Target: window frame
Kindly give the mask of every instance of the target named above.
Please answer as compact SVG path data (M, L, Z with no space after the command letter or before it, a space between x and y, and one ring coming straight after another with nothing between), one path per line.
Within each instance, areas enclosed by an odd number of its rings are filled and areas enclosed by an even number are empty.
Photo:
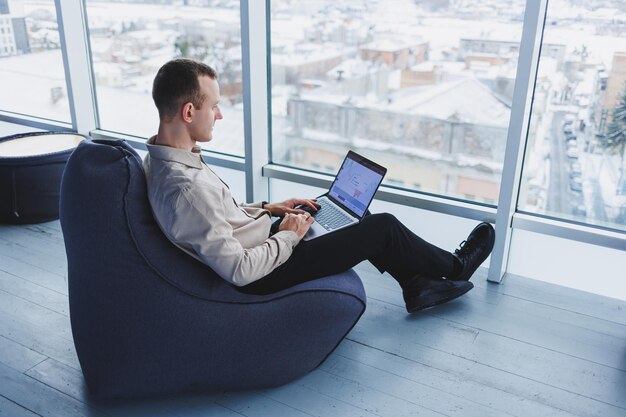
M543 31L545 24L548 0L528 0L526 4L519 60L509 126L498 207L415 191L402 190L386 185L381 187L375 198L384 201L469 219L495 222L497 238L489 269L488 280L499 283L506 273L512 232L517 229L573 240L598 246L626 251L626 233L580 222L517 210L531 107ZM269 1L240 0L241 18L244 107L244 125L245 157L237 157L204 150L202 154L207 163L246 172L246 200L251 201L268 200L270 179L275 178L328 189L333 176L273 163L271 159L271 115L268 110L271 97L271 69L268 55L270 38ZM0 110L0 121L54 131L73 130L96 138L125 139L138 149L146 149L145 138L115 133L98 129L98 117L87 25L85 0L55 0L72 118L71 124L56 122L30 115L23 115Z

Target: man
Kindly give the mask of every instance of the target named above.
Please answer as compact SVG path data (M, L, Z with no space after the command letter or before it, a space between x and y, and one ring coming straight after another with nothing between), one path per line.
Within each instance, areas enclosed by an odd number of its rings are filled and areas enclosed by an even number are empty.
M314 199L292 199L278 203L236 204L227 185L203 162L197 142L210 142L213 138L213 126L223 117L219 108L220 96L217 74L211 67L191 60L179 59L168 62L158 72L153 83L153 97L160 119L158 134L148 140L148 153L144 162L149 198L156 220L167 237L188 254L203 262L243 292L259 294L272 293L299 283L344 271L367 259L381 272L389 272L401 285L408 312L414 312L457 298L474 287L469 278L490 253L494 242L494 229L487 223L479 224L453 255L419 238L390 214L370 214L359 224L307 241L301 240L314 220L307 212L298 208L303 205L316 212L319 206ZM271 232L271 215L283 218L277 231Z

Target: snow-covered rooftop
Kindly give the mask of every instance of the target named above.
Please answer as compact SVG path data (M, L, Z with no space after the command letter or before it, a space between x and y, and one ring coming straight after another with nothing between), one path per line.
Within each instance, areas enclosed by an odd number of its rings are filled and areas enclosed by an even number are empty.
M443 120L453 119L457 122L507 128L510 116L510 109L479 81L473 78L464 78L443 83L434 86L418 87L402 90L385 97L375 97L370 95L362 97L348 97L342 95L319 93L301 93L301 99L339 105L349 104L361 108L369 108L384 111L425 116Z

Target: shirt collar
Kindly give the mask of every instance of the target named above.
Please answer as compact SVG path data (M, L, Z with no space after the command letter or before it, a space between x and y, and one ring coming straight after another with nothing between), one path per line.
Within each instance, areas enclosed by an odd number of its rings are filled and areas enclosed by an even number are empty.
M199 152L192 152L182 149L174 148L167 146L153 144L156 139L156 134L147 141L147 146L150 157L159 160L177 162L192 168L202 169L202 161L199 147L194 147L194 150Z

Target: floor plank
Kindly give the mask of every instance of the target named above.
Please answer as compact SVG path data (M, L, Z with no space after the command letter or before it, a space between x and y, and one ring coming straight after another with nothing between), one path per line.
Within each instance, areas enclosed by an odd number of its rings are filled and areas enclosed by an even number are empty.
M34 417L39 415L28 410L0 395L0 417Z
M487 405L461 397L457 394L444 391L419 382L412 378L407 378L394 373L337 355L335 355L322 365L322 369L337 376L355 381L362 385L378 392L384 393L408 404L417 405L447 416L465 416L469 417L514 415L505 410L497 410ZM376 404L387 404L387 407L394 407L408 412L411 408L398 401L376 401ZM401 415L405 413L397 413Z
M51 358L46 359L35 366L29 369L24 373L34 379L63 393L77 400L85 403L89 402L89 395L81 371L63 364Z
M430 310L426 314L470 327L567 354L575 357L618 369L625 370L623 349L626 344L626 326L613 322L539 304L493 292L483 287L477 287L457 302L442 306L434 310ZM404 304L399 288L385 285L385 277L367 273L360 274L366 285L368 297L403 308Z
M57 336L55 332L43 326L38 326L0 312L0 335L8 339L34 351L63 363L76 369L80 369L73 342L61 337Z
M304 411L314 416L357 417L373 417L378 415L364 408L358 404L349 397L343 396L336 392L331 392L329 396L326 388L318 385L313 388L302 385L301 380L295 382L287 385L266 391L265 395L273 400L280 402L299 411ZM315 378L314 374L322 371L315 370L301 379L305 380L308 378ZM329 381L329 377L325 380Z
M411 360L391 353L365 346L347 339L340 346L337 351L322 367L352 367L359 368L364 366L405 379L420 387L427 387L434 391L441 391L425 398L423 404L429 404L436 402L430 407L438 407L442 405L435 403L445 394L442 398L448 398L447 404L458 405L467 404L464 409L475 408L479 405L495 410L500 415L508 414L518 416L546 416L559 417L572 415L567 412L519 395L512 394L498 387L492 387L471 379L462 375L455 369L448 371L438 369L430 365ZM370 383L370 378L361 379L365 385ZM336 361L335 358L346 358L342 361Z
M401 314L400 308L369 299L367 311L348 337L355 342L418 362L445 371L457 374L494 388L501 388L513 394L530 399L548 397L546 404L580 415L596 416L599 408L607 415L623 415L623 387L626 382L622 372L585 361L578 360L543 349L527 345L485 332L476 331L436 318L426 316L408 317L402 320L392 316Z
M377 382L365 380L361 383L360 376L364 376L358 372L356 367L352 367L349 372L329 372L325 370L336 371L332 366L314 371L302 380L302 384L306 387L319 392L332 398L336 401L345 401L357 406L365 411L378 415L389 414L399 417L416 416L428 416L437 417L453 415L432 408L421 403L420 399L415 400L406 392L409 384L395 385L391 378L386 378L380 373L375 376L386 379L381 381L389 385L383 389Z
M585 292L516 275L510 275L505 278L504 285L490 284L482 280L481 285L489 285L491 290L512 297L518 298L553 307L604 320L626 325L626 301Z
M61 314L65 316L69 316L68 299L67 295L50 289L38 284L32 282L21 277L0 271L0 290Z
M0 243L6 245L11 245L28 253L35 253L55 256L64 254L64 242L61 234L52 230L42 229L33 229L33 225L16 226L14 225L0 225Z
M63 237L58 231L54 230L35 224L33 225L24 225L20 226L12 225L4 225L0 226L0 240L5 240L12 243L25 246L43 253L53 254L57 255L65 253Z
M45 360L47 356L43 355L28 348L5 337L0 334L0 363L12 368L19 372L24 372Z
M0 271L12 275L19 277L32 283L66 295L68 294L68 287L66 278L64 274L58 274L41 267L33 265L23 261L5 255L0 246Z
M37 326L41 326L46 327L49 332L53 332L56 336L64 338L69 341L73 341L70 326L70 319L68 315L64 315L35 303L16 296L1 290L0 291L0 312L19 319L21 321L27 322Z
M2 386L2 395L12 401L33 412L42 416L74 416L105 417L105 414L50 387L28 376L18 372L0 363L0 386Z
M65 255L55 255L41 252L35 248L21 244L0 239L0 251L6 256L21 261L26 264L40 268L63 277L65 276L67 269L67 263Z
M263 391L256 391L252 392L232 393L226 393L220 397L217 401L220 405L227 407L233 411L248 417L309 417L313 415L294 408L266 396Z

